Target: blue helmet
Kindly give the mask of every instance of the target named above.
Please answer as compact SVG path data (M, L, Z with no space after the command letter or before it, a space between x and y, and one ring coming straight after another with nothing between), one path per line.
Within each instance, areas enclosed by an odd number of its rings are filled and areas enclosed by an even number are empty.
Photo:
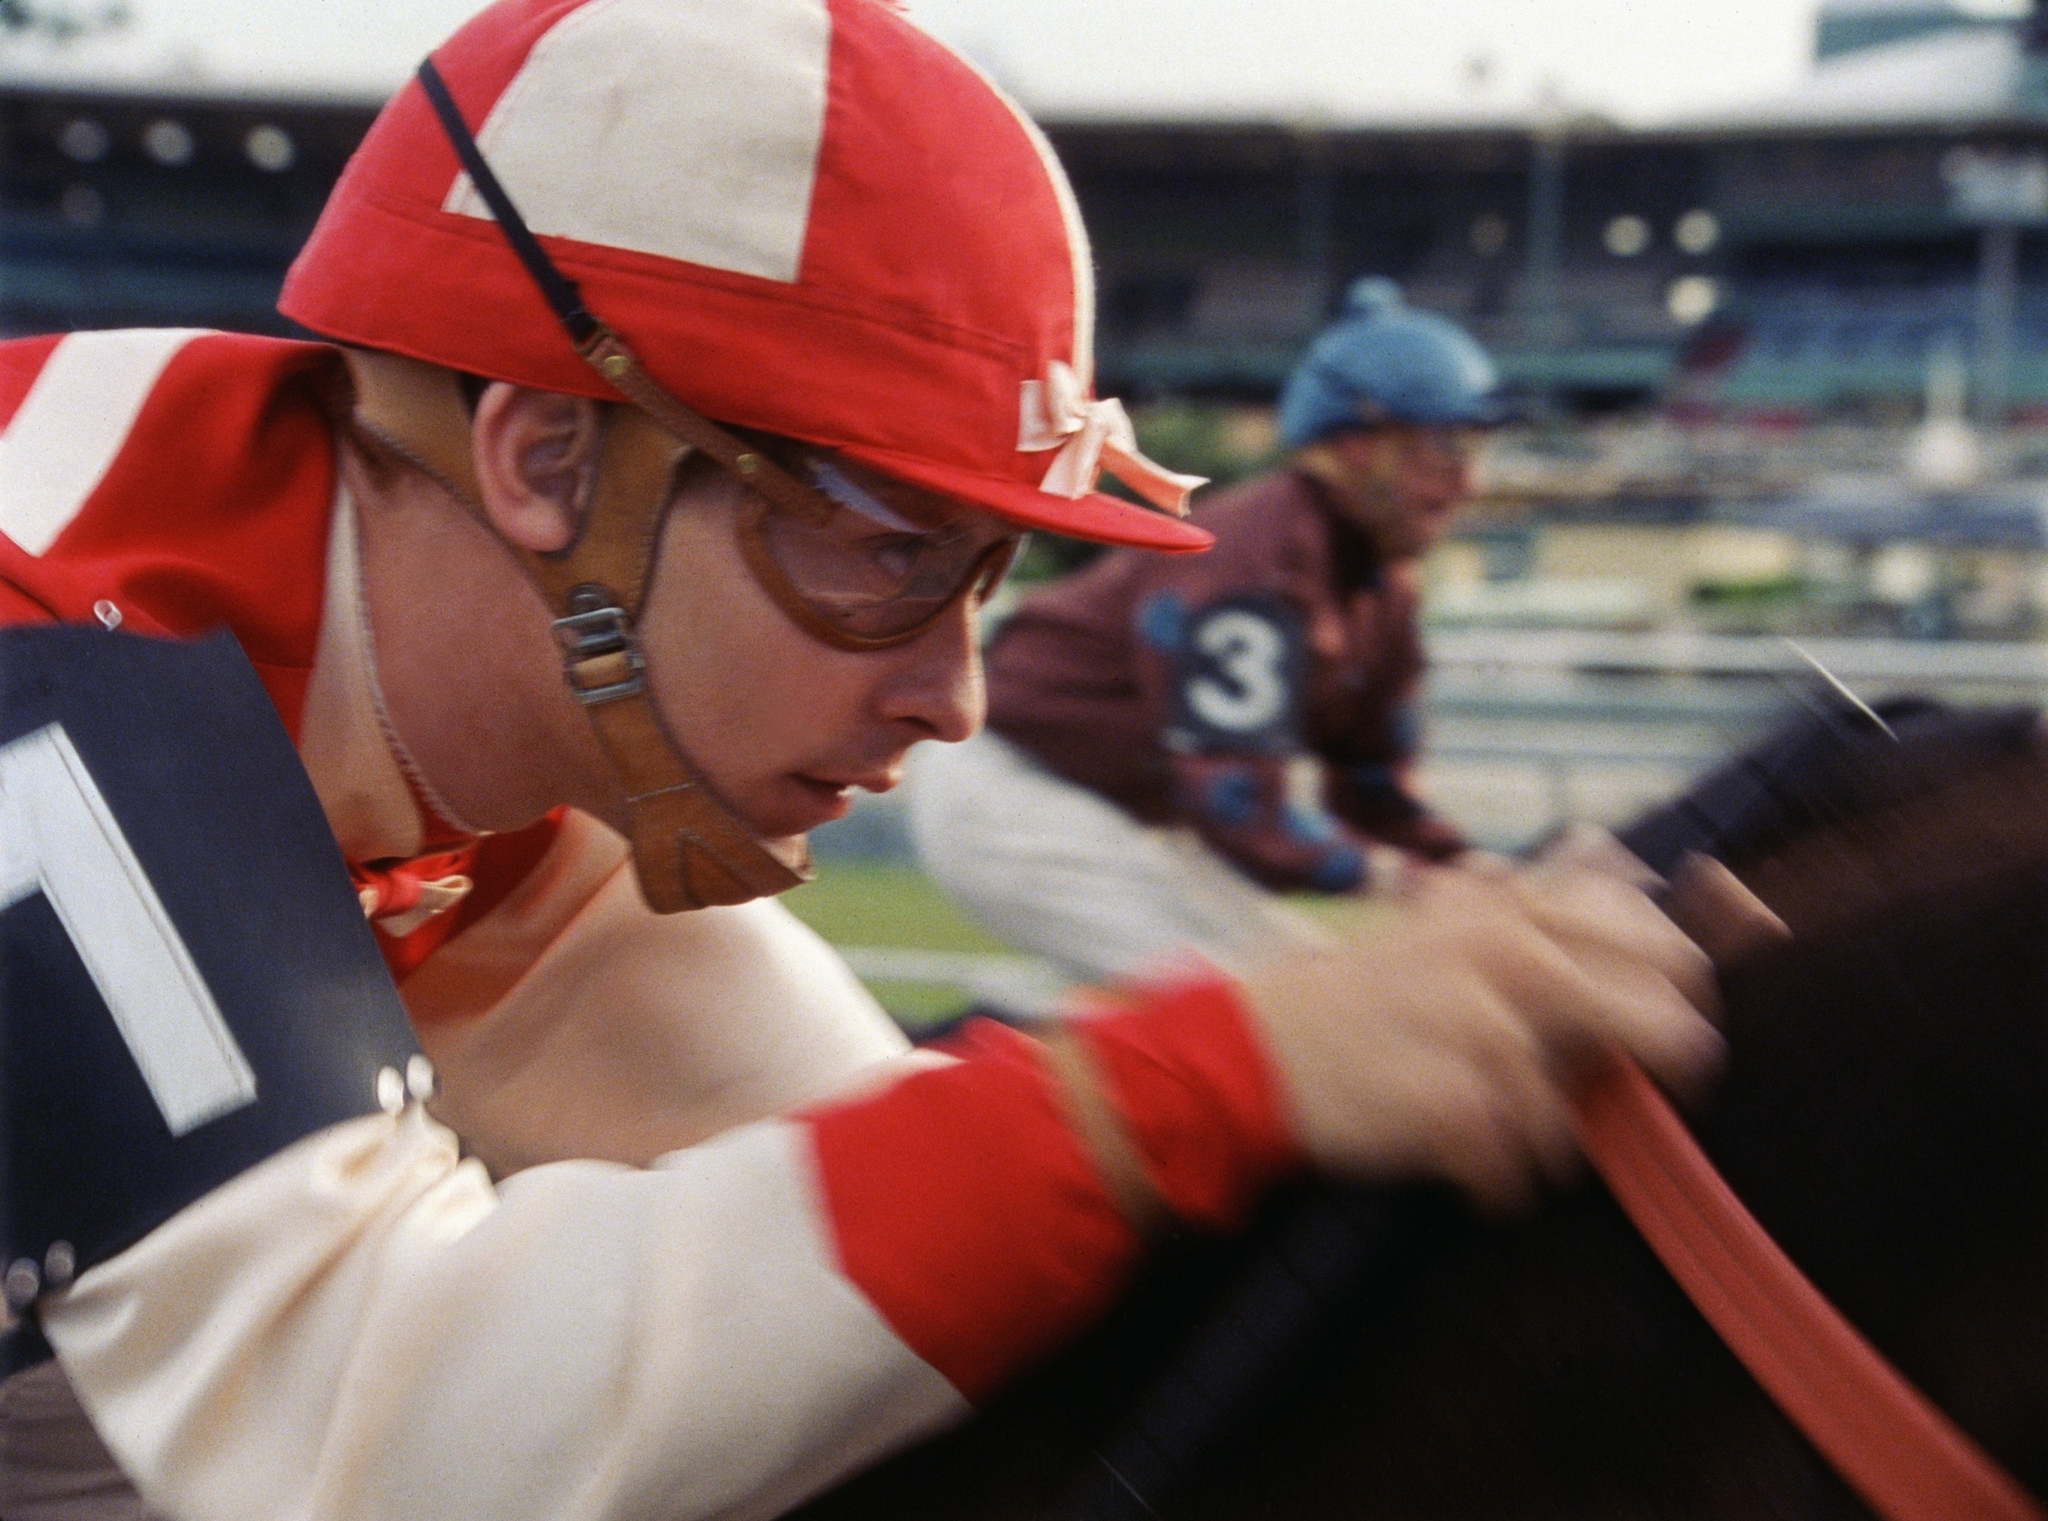
M1484 349L1457 324L1442 316L1407 307L1395 282L1371 275L1355 281L1346 294L1345 313L1319 336L1288 379L1279 403L1278 428L1282 442L1293 449L1348 428L1388 422L1434 425L1496 424L1506 417L1498 373Z

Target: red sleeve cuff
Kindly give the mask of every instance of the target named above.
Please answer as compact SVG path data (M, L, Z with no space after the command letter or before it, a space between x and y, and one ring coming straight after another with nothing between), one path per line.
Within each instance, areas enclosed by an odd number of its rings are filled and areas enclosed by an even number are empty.
M1304 1160L1287 1121L1277 1074L1234 985L1220 977L1136 988L1073 1023L1099 1069L1154 1187L1177 1217L1192 1225L1219 1231L1238 1227L1267 1186L1301 1166Z
M1140 1242L1110 1199L1025 1035L981 1021L954 1048L959 1064L915 1074L877 1095L808 1114L825 1204L843 1272L914 1351L974 1401L1016 1371L1047 1354L1105 1310L1138 1256ZM1077 1024L1160 1196L1191 1224L1219 1229L1239 1222L1266 1183L1297 1165L1271 1067L1230 984L1217 980L1131 990L1112 1008Z
M1027 1036L986 1021L970 1025L953 1050L960 1063L915 1074L873 1097L809 1115L823 1192L843 1271L906 1343L972 1401L978 1401L1013 1372L1044 1356L1106 1308L1139 1254L1139 1238L1113 1205L1080 1143L1070 1130Z

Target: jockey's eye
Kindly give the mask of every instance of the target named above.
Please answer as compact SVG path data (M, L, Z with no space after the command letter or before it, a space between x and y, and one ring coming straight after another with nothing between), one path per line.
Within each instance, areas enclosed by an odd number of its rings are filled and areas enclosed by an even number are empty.
M924 535L885 534L871 537L866 542L866 552L885 575L907 580L930 548Z
M995 516L864 471L858 478L842 463L805 451L795 467L834 507L822 520L777 508L758 496L741 517L742 546L763 587L802 624L855 647L893 643L912 637L964 597L979 606L1007 568L1022 536Z

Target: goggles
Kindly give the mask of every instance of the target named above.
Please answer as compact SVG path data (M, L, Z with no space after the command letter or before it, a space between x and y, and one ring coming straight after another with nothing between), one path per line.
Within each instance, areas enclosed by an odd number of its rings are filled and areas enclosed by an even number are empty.
M984 513L960 510L941 498L803 448L776 441L761 448L816 493L809 504L786 503L750 491L736 525L742 554L757 582L789 617L813 636L840 648L869 651L908 642L932 627L963 599L976 608L988 599L1013 562L1026 535Z

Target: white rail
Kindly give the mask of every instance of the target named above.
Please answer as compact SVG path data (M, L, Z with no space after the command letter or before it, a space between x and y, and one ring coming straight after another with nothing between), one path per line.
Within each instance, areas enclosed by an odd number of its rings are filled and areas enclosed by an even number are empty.
M1798 675L1810 669L1789 641L1773 636L1716 635L1687 632L1632 633L1571 630L1458 630L1433 630L1426 637L1429 659L1436 668L1505 668L1649 675ZM2048 643L2001 643L1966 641L1914 641L1835 638L1802 642L1814 658L1844 681L1891 684L1978 685L2048 689Z

